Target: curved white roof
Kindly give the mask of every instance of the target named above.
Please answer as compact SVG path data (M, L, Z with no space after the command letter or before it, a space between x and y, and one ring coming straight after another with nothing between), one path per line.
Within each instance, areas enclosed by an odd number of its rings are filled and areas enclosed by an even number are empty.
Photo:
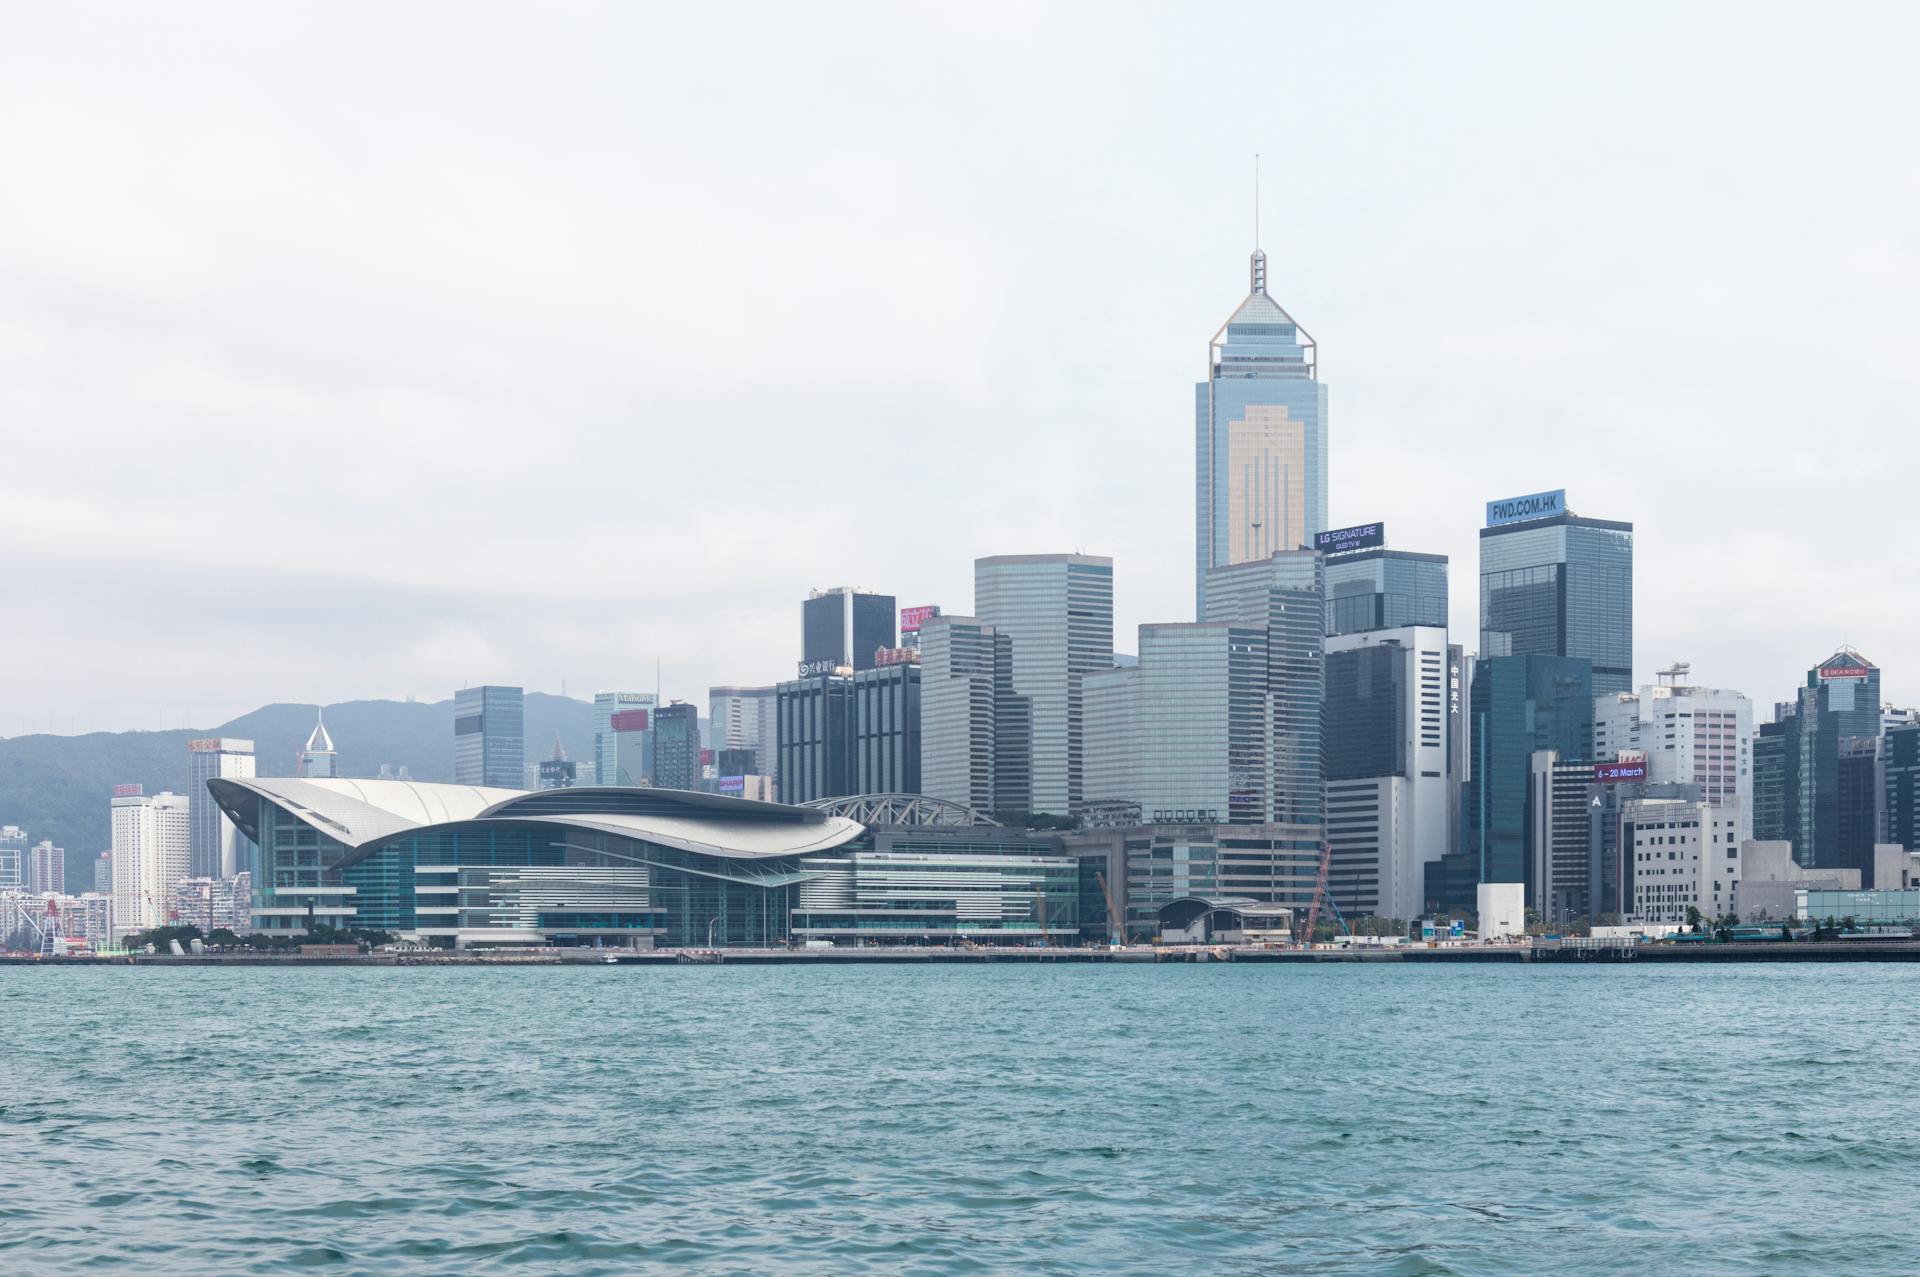
M433 783L332 778L222 778L208 782L214 797L244 826L252 813L234 808L244 793L261 796L342 844L361 849L432 826L457 823L527 822L562 826L649 842L728 859L758 859L802 854L838 847L865 832L858 821L806 809L700 793L628 788L528 791Z
M473 818L490 806L518 795L521 791L486 787L405 781L335 778L227 778L219 784L264 796L339 842L352 846L424 826ZM219 786L213 786L216 799L220 799Z

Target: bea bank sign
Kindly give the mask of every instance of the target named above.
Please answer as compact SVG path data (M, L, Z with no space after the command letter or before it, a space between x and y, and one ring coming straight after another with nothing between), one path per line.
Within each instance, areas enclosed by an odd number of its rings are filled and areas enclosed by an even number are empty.
M1552 517L1566 514L1565 489L1486 502L1486 526L1491 527L1518 522Z

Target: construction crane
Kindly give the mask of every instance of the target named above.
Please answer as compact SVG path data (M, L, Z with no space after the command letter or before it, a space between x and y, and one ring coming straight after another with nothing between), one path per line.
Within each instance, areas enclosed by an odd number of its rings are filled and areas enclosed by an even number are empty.
M1131 941L1126 932L1124 916L1103 872L1095 870L1095 876L1109 909L1110 929L1110 942L1116 945L1123 946Z
M1302 947L1311 947L1323 900L1327 898L1327 888L1332 852L1330 841L1323 839L1314 887L1305 928L1299 939Z

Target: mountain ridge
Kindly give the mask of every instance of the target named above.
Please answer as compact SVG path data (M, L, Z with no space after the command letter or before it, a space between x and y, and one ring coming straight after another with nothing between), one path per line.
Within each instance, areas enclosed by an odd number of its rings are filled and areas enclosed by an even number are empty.
M254 740L258 775L291 776L318 713L323 711L343 777L374 777L383 763L406 768L414 781L452 781L453 699L435 702L360 700L324 705L279 702L266 705L221 724L207 728L91 733L76 736L36 735L0 738L0 823L21 826L35 843L46 838L65 849L69 892L92 890L92 863L111 842L110 801L115 784L142 784L147 792L186 792L188 740L220 736ZM542 692L528 692L525 701L524 741L528 762L550 757L556 737L574 760L592 758L592 703Z

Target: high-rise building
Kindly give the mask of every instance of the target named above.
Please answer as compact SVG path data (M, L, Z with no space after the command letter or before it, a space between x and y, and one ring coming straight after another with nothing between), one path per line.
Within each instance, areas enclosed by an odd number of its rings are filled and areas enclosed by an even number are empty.
M1762 726L1754 744L1754 835L1757 840L1790 842L1793 859L1806 869L1856 869L1870 883L1877 820L1860 814L1863 788L1879 798L1880 784L1859 777L1862 766L1871 772L1876 764L1862 754L1873 747L1849 750L1848 741L1876 741L1881 729L1880 669L1853 648L1844 647L1809 671L1794 703L1778 707L1775 723ZM1842 757L1849 757L1851 809L1843 816Z
M1268 822L1293 826L1323 827L1325 810L1325 582L1322 555L1310 550L1277 552L1265 558L1213 570L1207 584L1205 621L1265 631L1266 668L1263 691L1266 740L1264 803Z
M944 615L927 620L921 631L921 792L987 813L1002 813L1014 818L1031 811L1030 753L1031 713L1028 698L1014 693L1011 638L972 616Z
M578 767L569 757L560 738L556 735L552 755L538 763L538 789L546 790L576 787L578 777Z
M858 673L853 677L853 712L851 717L854 763L852 794L920 793L922 781L921 728L921 669L916 659L895 660Z
M1883 836L1887 843L1899 845L1909 851L1920 851L1920 724L1894 726L1887 730L1882 740L1882 808L1885 826Z
M1305 547L1326 527L1328 497L1327 388L1318 378L1316 343L1268 294L1266 255L1256 247L1251 260L1249 294L1209 343L1208 378L1196 385L1196 620L1210 620L1208 605L1209 574L1215 569Z
M1332 635L1326 641L1326 735L1327 835L1332 851L1328 889L1344 913L1409 920L1425 913L1426 869L1452 849L1457 831L1458 792L1462 775L1449 706L1450 670L1459 658L1442 626L1410 626Z
M1526 801L1528 872L1526 902L1543 921L1554 924L1597 917L1607 899L1600 807L1595 804L1597 789L1592 762L1563 759L1556 750L1541 750L1531 754L1529 788Z
M1086 675L1113 666L1113 571L1111 558L1076 554L996 555L975 561L975 610L979 621L1010 641L1012 693L1026 701L1029 727L1026 774L1031 812L1065 816L1076 811L1081 800L1084 739L1082 681ZM1012 742L1002 736L1000 748L1010 754Z
M1588 762L1593 747L1593 666L1582 658L1529 655L1497 657L1476 662L1470 687L1468 780L1462 798L1462 834L1458 848L1428 872L1428 903L1443 908L1474 908L1480 883L1529 883L1530 873L1528 806L1534 753L1551 750L1562 763Z
M753 765L742 772L728 772L723 769L721 774L759 774L777 778L778 729L777 720L777 688L769 686L716 686L709 690L709 721L712 747L716 750L751 750L754 755Z
M518 686L485 685L459 689L454 704L454 771L456 783L518 790L524 783L524 691Z
M232 738L203 738L188 741L188 794L191 818L190 874L196 878L229 878L246 867L249 859L244 837L208 794L206 782L213 777L251 778L256 774L253 741Z
M636 735L622 754L622 729L615 726L615 716L628 715L622 721L627 735L646 732L650 713L657 706L658 694L651 692L619 691L597 691L594 698L594 749L595 783L601 785L634 785L646 783L642 778L650 774L650 758L636 767L641 741Z
M1596 694L1631 692L1633 685L1633 524L1580 517L1567 511L1564 490L1487 503L1487 525L1480 532L1480 658L1533 655L1581 658L1591 663Z
M323 710L316 709L316 724L299 756L296 769L298 776L305 778L330 778L338 775L337 755L334 744L324 724ZM204 779L200 788L206 788Z
M837 669L865 670L874 667L876 651L895 646L895 596L869 593L847 586L812 592L803 604L801 676L832 672Z
M798 804L860 793L855 777L854 678L844 672L820 674L783 682L776 688L778 775L778 792L783 803Z
M36 894L64 894L66 890L65 850L52 844L51 840L42 840L31 848L28 854L28 890Z
M1084 808L1106 824L1258 824L1268 820L1267 633L1265 627L1216 622L1152 624L1140 626L1138 665L1090 673L1084 679L1085 757Z
M677 700L657 709L653 716L654 748L653 785L659 788L682 790L698 790L701 777L701 749L697 706Z
M0 891L24 889L27 884L27 851L29 839L26 831L18 826L0 826Z
M93 891L98 894L110 896L112 891L112 851L101 851L95 861L93 867Z
M1741 821L1753 820L1754 788L1752 702L1739 691L1692 686L1680 681L1690 670L1683 664L1663 673L1663 684L1642 687L1639 692L1596 695L1592 761L1644 758L1647 770L1644 781L1654 784L1698 784L1707 802L1738 810ZM1741 829L1742 840L1754 836L1751 826Z
M1448 622L1448 561L1447 556L1386 549L1382 546L1327 555L1325 567L1328 599L1327 632L1329 636L1402 628L1412 626L1446 629Z
M190 827L189 804L186 796L164 791L156 795L128 794L114 796L111 802L113 885L112 922L115 937L166 924L172 886L187 875L190 858Z

